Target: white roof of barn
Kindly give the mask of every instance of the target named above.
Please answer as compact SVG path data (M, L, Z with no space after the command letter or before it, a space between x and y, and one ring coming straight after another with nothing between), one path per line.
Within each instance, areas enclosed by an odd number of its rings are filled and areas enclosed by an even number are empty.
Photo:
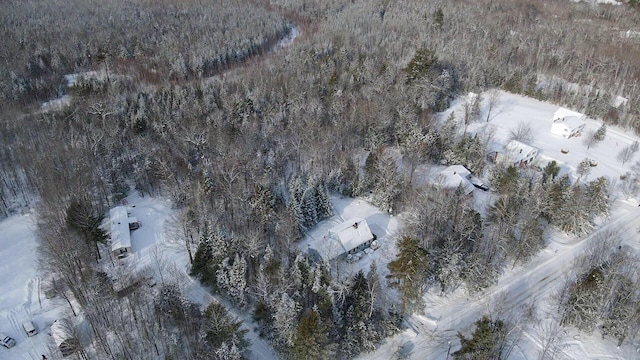
M565 123L568 119L567 118L573 117L577 118L582 121L584 120L585 116L584 114L568 109L560 107L554 112L553 117L553 121L554 121L565 118Z
M126 207L121 206L110 209L110 223L112 246L112 252L122 248L131 248L131 242L129 226L129 219Z
M473 192L474 188L473 184L466 178L470 175L470 171L462 165L452 165L441 171L438 177L439 183L440 184L447 188L457 188L461 186L463 190L466 194Z
M329 237L333 237L339 241L344 249L344 252L347 252L372 239L373 239L373 235L366 221L361 218L354 218L338 225L328 231Z
M505 153L513 163L519 162L526 159L539 150L536 148L516 140L511 140L505 147Z

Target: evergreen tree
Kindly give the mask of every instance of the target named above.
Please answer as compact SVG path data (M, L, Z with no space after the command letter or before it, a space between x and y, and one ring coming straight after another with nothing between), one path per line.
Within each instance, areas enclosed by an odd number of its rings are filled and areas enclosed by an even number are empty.
M242 329L242 321L231 316L222 304L215 301L208 305L204 313L205 341L215 349L224 349L223 352L227 352L231 347L235 347L240 353L248 348L250 344L244 337L248 331L247 329Z
M479 320L475 322L476 328L472 334L471 338L467 338L459 332L457 335L460 340L461 348L457 351L453 353L455 359L466 360L491 360L502 359L501 348L499 344L503 343L506 333L506 328L504 322L500 320L492 321L488 316L484 316Z
M198 277L204 282L209 282L204 278L208 279L210 275L208 270L211 265L213 258L213 251L211 235L207 229L205 229L204 233L201 235L199 244L195 253L194 260L191 266L190 275Z
M238 254L235 255L234 261L229 271L229 282L227 291L232 298L238 302L241 306L245 304L245 297L247 286L246 275L247 265L246 261L243 257Z
M595 134L594 137L595 140L599 142L603 141L606 137L607 130L607 126L604 122L598 129Z
M289 183L289 193L288 208L290 212L295 219L298 226L299 232L304 232L306 229L305 225L306 223L306 218L303 205L303 200L304 188L302 182L300 178L296 176Z
M591 217L598 216L604 216L608 214L609 207L608 188L608 183L607 179L603 177L599 177L599 178L588 183L586 187L587 207L589 213Z
M588 207L586 206L584 190L579 185L575 185L564 192L558 212L558 215L554 217L553 223L565 232L577 235L586 234L592 227L590 221L591 218Z
M442 29L444 22L444 14L441 8L439 8L435 10L433 14L433 19L435 24L438 29Z
M307 229L313 227L318 221L318 215L317 211L318 207L317 201L318 197L316 195L316 188L308 188L304 191L302 201L302 214L304 218L303 227Z
M518 187L518 183L520 179L520 175L517 168L515 166L511 166L505 167L495 166L491 173L490 180L492 184L499 193L505 195L512 195L516 193Z
M71 200L66 212L66 223L68 227L80 233L82 237L89 249L95 256L96 260L100 259L100 254L98 248L98 243L106 243L107 237L106 232L99 227L104 217L95 215L92 205L89 198L84 197L82 198L75 198Z
M333 208L328 191L326 187L322 182L318 182L316 186L316 203L318 207L317 209L318 219L320 221L330 217L334 215Z
M580 178L588 176L591 170L591 160L588 158L584 158L578 165L576 172L579 176Z
M438 60L434 52L428 49L423 48L417 50L415 56L411 59L409 63L404 69L407 74L407 83L411 83L418 79L432 76L436 64Z
M294 345L292 351L293 355L293 359L299 360L314 359L330 359L333 354L333 347L328 336L328 327L322 321L320 317L315 310L310 310L301 319L297 327Z
M401 303L401 311L405 314L421 309L423 303L422 298L422 293L425 288L427 271L429 267L428 260L428 254L420 245L419 240L408 236L404 236L397 242L398 252L397 258L387 265L390 273L387 277L390 286L396 288L399 292Z
M397 166L394 159L390 156L382 156L377 164L376 178L377 176L376 185L374 191L373 201L377 206L386 211L392 211L400 194L401 186L401 180L397 170Z
M285 292L283 292L275 305L275 310L273 316L273 323L276 330L276 334L278 342L287 348L292 347L294 344L297 327L297 321L300 305Z
M550 161L545 167L543 171L543 183L545 183L549 180L553 181L558 176L560 169L560 168L555 160Z
M363 171L363 180L358 182L359 187L357 192L361 195L366 195L373 190L376 184L377 180L377 172L379 159L378 155L377 150L373 150L375 151L370 151L367 157Z

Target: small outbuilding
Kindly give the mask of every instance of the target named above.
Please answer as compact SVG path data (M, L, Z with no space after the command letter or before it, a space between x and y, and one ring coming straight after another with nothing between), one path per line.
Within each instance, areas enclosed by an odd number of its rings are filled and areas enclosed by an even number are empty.
M553 134L568 138L580 135L584 128L586 116L583 114L564 108L560 108L553 114L553 122L550 131Z
M80 342L73 334L70 323L64 319L60 320L56 320L51 326L51 335L56 346L60 351L62 356L65 357L69 356L73 354L80 349Z
M359 252L369 247L375 238L366 221L361 218L353 218L338 225L330 229L323 238L313 241L309 244L308 252L310 256L317 260L324 260L329 262L335 260L343 259L348 255Z

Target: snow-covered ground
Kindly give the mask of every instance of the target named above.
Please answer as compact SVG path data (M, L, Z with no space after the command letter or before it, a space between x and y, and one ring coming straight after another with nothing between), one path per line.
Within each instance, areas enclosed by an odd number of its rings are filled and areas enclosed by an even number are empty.
M470 295L462 290L444 297L440 296L438 291L426 293L424 314L414 314L407 321L409 328L402 333L390 339L374 353L363 355L361 359L389 359L401 346L410 344L410 359L445 359L451 343L451 353L459 348L459 343L456 335L459 330L467 334L473 323L482 316L496 311L496 306L509 309L514 309L532 304L538 306L537 317L542 320L526 327L521 341L511 355L510 359L537 359L542 347L546 321L550 319L556 308L550 308L553 295L562 287L565 280L571 276L573 260L582 253L593 248L594 242L598 240L600 235L612 232L620 236L621 243L636 247L640 239L637 229L640 225L640 210L635 203L619 202L616 212L612 216L613 220L599 229L591 235L582 239L570 239L560 235L552 237L549 246L525 265L509 269L502 275L496 285L478 294ZM626 343L618 348L615 340L610 338L602 339L597 332L590 335L573 328L564 328L558 333L556 359L635 359L640 358L637 351L638 345Z
M510 132L518 127L519 123L527 123L530 127L533 140L527 144L539 148L540 152L537 163L543 167L551 160L556 160L562 169L561 173L574 172L580 162L587 157L596 161L598 165L591 168L591 172L584 180L593 180L603 175L614 181L628 171L632 164L640 159L640 152L636 153L632 158L623 165L617 160L617 156L623 148L633 143L638 137L627 133L622 129L611 126L607 127L606 139L587 149L584 140L586 134L599 128L602 123L592 119L587 119L585 128L582 136L567 139L557 135L551 134L550 129L553 122L553 114L560 106L544 102L531 98L501 91L497 105L493 110L488 123L483 120L473 123L467 128L470 133L485 133L495 131L493 139L487 148L497 150L508 143ZM444 120L453 110L457 119L461 120L464 114L462 100L440 115ZM481 120L486 118L487 104L485 99L482 104ZM569 153L563 154L560 149L567 149Z
M15 347L8 349L0 346L0 360L40 360L42 354L51 358L50 326L57 318L64 317L69 308L59 296L46 300L41 286L38 268L37 245L33 215L12 216L0 223L0 272L2 280L0 284L0 331L15 339L17 343ZM130 213L142 223L142 227L132 232L132 248L133 254L121 260L113 259L114 269L110 272L115 276L133 271L147 271L153 275L160 284L162 280L174 281L180 285L183 292L190 300L202 304L203 309L210 303L217 300L198 282L188 276L189 264L188 256L185 246L182 242L173 240L169 224L175 212L168 200L160 198L143 197L133 194L127 198ZM222 301L230 311L241 319L249 331L246 336L251 343L251 358L273 360L277 358L271 346L254 332L250 316L242 315L230 308L228 303ZM40 333L33 337L28 337L22 328L22 322L32 320ZM104 263L112 263L107 256Z
M310 242L324 237L330 229L337 225L354 218L360 218L365 219L372 233L377 236L377 241L380 247L375 251L369 254L362 252L363 256L360 260L354 263L348 263L344 261L340 261L334 274L340 281L351 277L361 270L367 272L372 262L376 262L379 274L383 277L388 273L386 264L395 258L396 252L394 236L400 225L400 221L397 217L384 212L363 199L357 199L332 195L331 200L335 214L330 218L319 223L314 228L307 232L305 237L298 245L301 252L306 252Z
M47 333L51 324L58 318L59 314L65 310L64 305L59 299L48 299L44 296L40 277L38 272L37 243L32 214L11 216L0 223L0 331L16 340L16 346L9 349L0 346L0 359L12 360L41 359L41 355L48 354L48 347L49 337ZM28 337L21 324L26 321L32 321L39 332L36 336Z
M412 359L446 359L459 348L458 331L469 334L475 321L484 315L495 312L497 307L513 309L534 305L536 321L524 326L522 339L511 354L510 359L538 359L547 333L557 313L553 297L573 274L573 260L584 253L590 251L603 234L617 234L623 244L636 251L640 251L640 209L636 200L618 200L613 204L610 218L600 222L593 234L583 238L572 238L553 230L548 231L548 246L526 264L507 268L494 286L479 293L471 295L462 289L442 297L437 290L427 292L424 297L426 305L422 314L414 314L407 319L408 330L389 339L375 353L362 355L360 359L390 359L400 352ZM551 134L552 117L558 106L518 95L501 92L500 100L489 123L482 121L469 125L470 133L481 133L491 126L496 133L489 145L498 148L508 142L509 133L521 122L529 124L533 138L530 144L540 149L538 165L543 166L549 161L556 160L562 168L562 173L573 173L579 163L587 156L597 161L599 165L592 168L587 180L603 176L615 181L640 159L640 153L623 165L616 158L621 149L639 138L614 127L608 127L606 139L587 151L582 137L567 139ZM599 333L588 334L568 327L560 329L555 337L555 359L639 359L640 343L626 341L620 348L612 338L602 339ZM417 184L429 181L444 167L438 166L419 166L414 176ZM477 208L486 205L493 195L474 189L473 196ZM459 120L463 115L463 101L457 101L450 109L440 115L443 120L454 110ZM598 128L601 124L594 120L587 120L584 133ZM486 119L486 99L482 104L481 118ZM561 148L570 149L568 154L560 153Z

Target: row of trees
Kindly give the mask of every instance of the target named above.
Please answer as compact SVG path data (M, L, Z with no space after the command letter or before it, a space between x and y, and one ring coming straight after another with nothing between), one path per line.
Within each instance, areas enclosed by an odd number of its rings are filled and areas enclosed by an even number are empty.
M10 31L4 32L5 56L0 57L1 65L0 100L46 99L59 96L60 86L64 84L62 76L100 66L106 69L107 81L112 74L129 75L139 81L157 82L164 78L180 79L209 76L240 62L247 60L250 56L269 52L276 42L291 30L292 24L281 15L262 6L250 6L246 3L237 1L213 2L192 1L149 3L122 1L45 1L34 0L23 2L6 2L2 4L0 23Z
M388 265L390 272L390 284L398 289L404 310L410 312L421 309L423 290L438 283L442 294L449 293L464 284L469 291L481 290L492 284L506 264L525 262L545 246L544 229L549 223L564 232L576 235L583 235L589 232L596 217L607 217L609 205L609 187L606 178L599 178L586 184L578 183L572 184L567 176L558 177L559 167L552 161L541 173L531 170L521 170L512 166L505 167L495 166L491 174L491 182L500 195L489 207L485 218L476 211L471 198L466 195L462 189L445 189L432 187L418 195L403 235L399 241L397 258Z

